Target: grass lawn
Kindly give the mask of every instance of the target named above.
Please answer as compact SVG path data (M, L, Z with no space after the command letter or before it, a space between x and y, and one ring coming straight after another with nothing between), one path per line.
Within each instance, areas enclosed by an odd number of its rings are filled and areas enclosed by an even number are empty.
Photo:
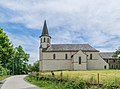
M24 80L26 80L31 83L39 87L42 87L42 89L65 89L64 85L61 83L57 84L59 83L55 83L51 81L45 81L41 80L37 81L35 78L28 76L24 78L26 79Z
M98 72L99 74L99 82L102 83L109 83L109 82L113 83L114 81L115 85L120 85L120 70L90 70L88 71L62 71L62 74L63 79L66 78L68 78L70 80L74 80L83 79L89 82L93 82L94 83L98 81ZM54 72L55 76L55 77L60 78L61 72L61 71L56 71L58 72ZM45 72L40 74L44 75L42 76L47 76L51 75L51 72Z
M0 76L0 81L5 79L6 78L11 77L8 75L4 75L6 76Z
M99 75L99 82L100 84L104 84L104 86L120 86L120 70L91 70L87 71L61 71L63 72L59 71L54 72L55 76L54 77L59 80L59 79L63 78L61 79L69 81L68 84L71 81L76 81L77 84L77 81L82 80L84 80L89 83L97 84L98 82L98 73ZM61 83L55 82L51 80L50 81L38 80L38 81L34 78L32 78L28 76L27 78L26 76L26 80L40 87L43 87L43 89L68 89L66 88L65 87L65 83L67 82ZM44 72L39 74L41 75L39 76L45 77L49 77L53 76L51 74L51 72ZM109 88L100 88L90 87L92 88L87 88L90 89L109 89ZM67 88L70 89L78 89L76 88ZM79 89L83 89L85 88L81 88ZM111 88L110 89L114 89L115 88Z

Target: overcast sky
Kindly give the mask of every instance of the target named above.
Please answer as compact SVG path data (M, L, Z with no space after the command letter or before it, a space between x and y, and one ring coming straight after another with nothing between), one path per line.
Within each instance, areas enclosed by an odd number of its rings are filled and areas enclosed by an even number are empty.
M22 45L26 52L30 54L30 62L28 63L32 63L38 60L39 37L41 34L42 29L44 20L47 20L48 30L49 28L49 33L52 38L52 43L68 43L81 44L88 43L92 46L101 51L115 51L120 45L120 0L0 0L0 27L2 27L9 37L10 41L11 40L15 47L19 45Z

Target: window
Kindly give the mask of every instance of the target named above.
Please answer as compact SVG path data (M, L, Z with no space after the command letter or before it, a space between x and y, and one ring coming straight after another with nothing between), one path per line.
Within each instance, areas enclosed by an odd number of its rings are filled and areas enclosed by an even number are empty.
M49 43L49 38L47 38L47 42Z
M73 56L72 54L71 59Z
M108 59L106 61L108 64Z
M68 59L68 57L66 53L65 55L65 59Z
M41 39L41 44L42 42L42 37Z
M45 39L44 37L44 41L45 43Z
M92 59L92 54L90 54L90 59Z
M105 64L104 69L106 69L106 65Z
M115 60L112 61L115 63Z
M57 55L53 54L53 59L57 58L56 57L56 56Z
M79 57L79 64L81 64L81 57Z

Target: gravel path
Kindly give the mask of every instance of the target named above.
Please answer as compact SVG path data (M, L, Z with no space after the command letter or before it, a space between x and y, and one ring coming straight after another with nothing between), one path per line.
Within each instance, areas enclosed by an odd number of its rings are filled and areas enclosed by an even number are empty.
M7 78L7 79L4 84L3 84L1 89L42 89L40 88L25 81L24 79L26 75L16 75L18 76L13 76L9 78Z

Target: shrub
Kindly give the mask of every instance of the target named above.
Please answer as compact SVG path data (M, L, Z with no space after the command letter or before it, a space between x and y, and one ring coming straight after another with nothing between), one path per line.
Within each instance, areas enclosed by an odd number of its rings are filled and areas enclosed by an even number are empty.
M9 72L5 67L4 69L1 65L0 68L0 76L5 75L7 75L8 71Z
M65 87L69 89L85 89L86 85L84 80L78 80L80 81L75 82L77 81L69 81L65 83Z

